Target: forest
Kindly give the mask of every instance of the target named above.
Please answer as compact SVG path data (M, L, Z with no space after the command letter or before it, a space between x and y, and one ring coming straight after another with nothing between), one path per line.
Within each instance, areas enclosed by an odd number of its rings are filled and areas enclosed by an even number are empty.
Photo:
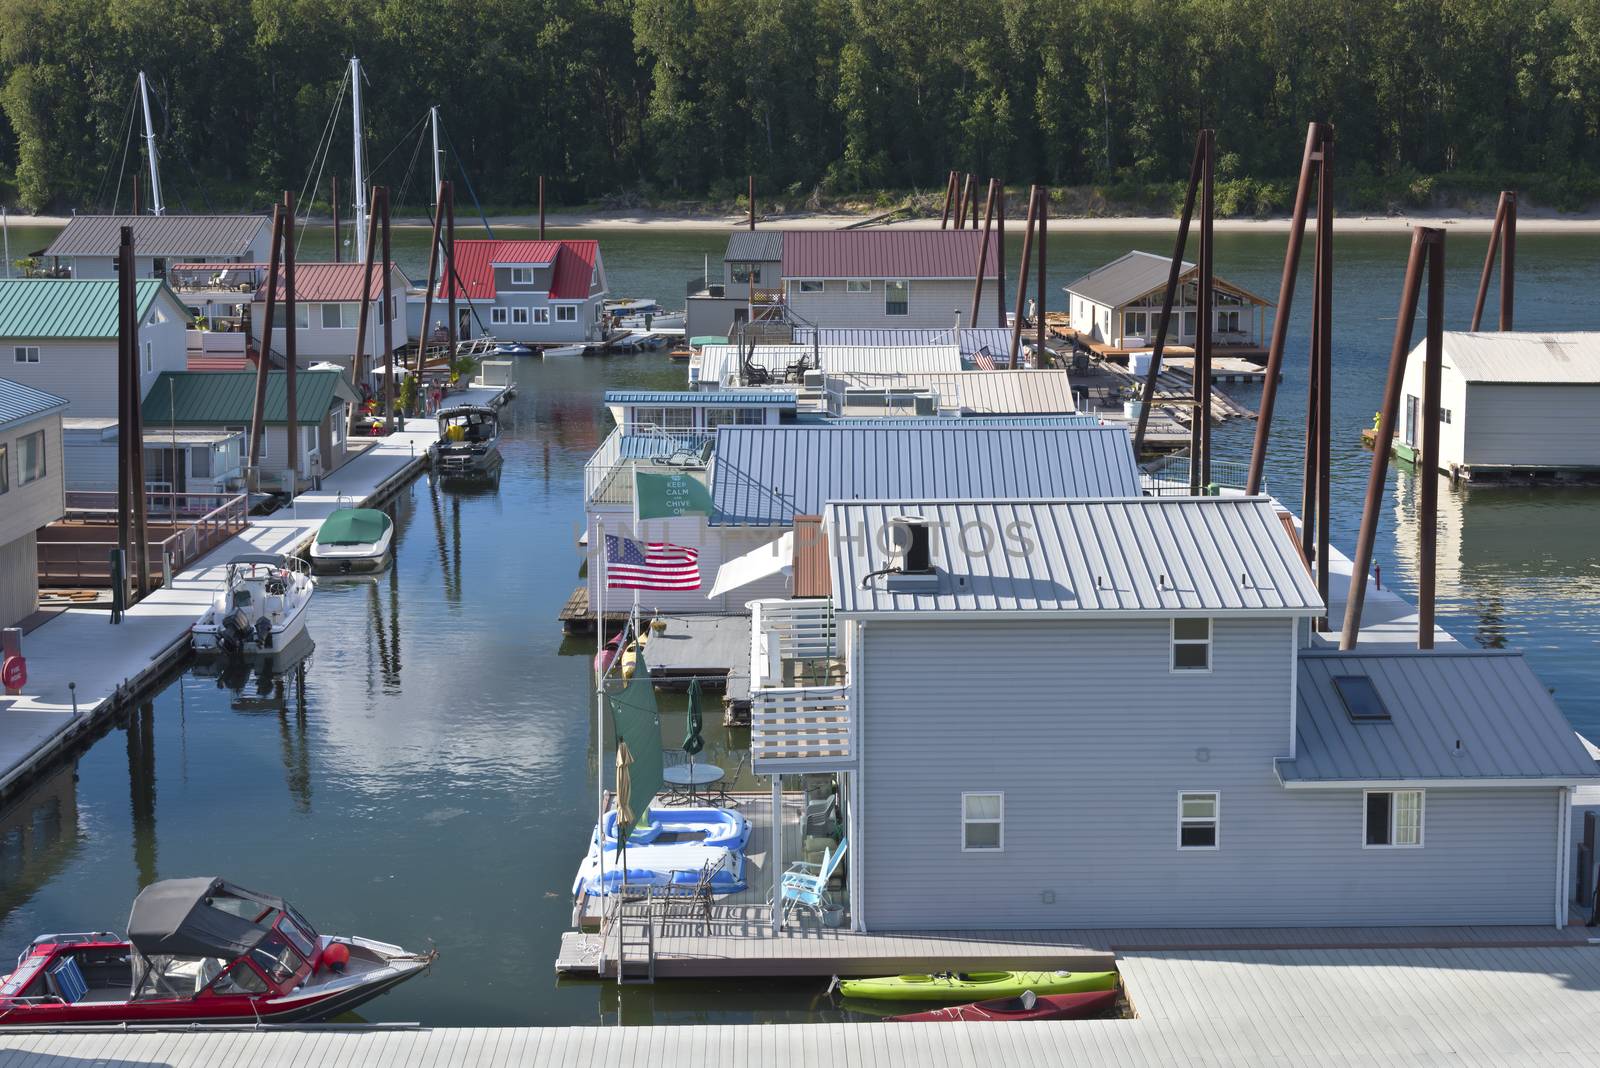
M1089 189L1107 200L1145 201L1162 210L1187 169L1195 129L1216 127L1223 215L1282 211L1311 118L1336 124L1341 198L1424 203L1443 192L1517 185L1537 204L1571 210L1600 199L1600 1L1591 0L604 0L0 0L0 198L26 211L127 209L144 142L132 102L137 71L149 76L168 203L177 211L258 209L281 189L303 190L326 137L328 174L349 170L350 117L338 109L352 52L364 62L368 160L399 206L424 204L429 183L419 121L437 103L457 167L486 205L527 206L543 173L554 204L736 201L751 173L764 193L801 202L895 190L941 191L948 169Z

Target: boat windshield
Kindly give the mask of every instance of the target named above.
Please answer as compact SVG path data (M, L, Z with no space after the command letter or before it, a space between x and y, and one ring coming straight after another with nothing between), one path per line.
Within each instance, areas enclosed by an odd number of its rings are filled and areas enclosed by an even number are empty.
M284 914L277 924L277 930L294 946L301 956L309 960L314 955L315 945L314 936L300 927L290 915Z
M289 982L306 962L286 938L275 931L270 933L250 951L250 958L261 971L274 983L281 986Z

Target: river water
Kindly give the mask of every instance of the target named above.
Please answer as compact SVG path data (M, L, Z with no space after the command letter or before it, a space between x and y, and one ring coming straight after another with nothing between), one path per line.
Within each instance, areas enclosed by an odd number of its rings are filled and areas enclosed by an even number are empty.
M435 971L364 1008L364 1018L448 1025L838 1019L818 997L821 984L665 983L646 988L555 981L551 964L570 915L570 887L593 817L595 771L587 669L593 642L564 638L554 616L579 580L583 463L610 427L601 399L607 387L681 387L683 368L649 354L577 361L519 361L519 396L508 409L499 489L462 497L417 480L395 501L397 566L375 581L324 583L309 610L314 652L281 679L214 680L185 670L78 758L0 816L0 954L16 952L38 931L121 926L137 889L156 878L213 873L291 898L320 928L442 948ZM1600 734L1600 546L1600 490L1456 488L1441 486L1440 622L1466 640L1525 649L1575 725ZM1335 542L1352 546L1370 455L1358 443L1379 401L1408 240L1404 235L1341 236L1337 252L1334 482ZM1518 326L1524 329L1592 329L1600 246L1591 239L1533 235L1519 242ZM726 234L608 231L599 235L614 292L679 304L685 280L719 258ZM1309 294L1301 290L1267 487L1296 500ZM1168 254L1170 236L1133 233L1075 235L1064 222L1050 236L1052 307L1069 279L1134 247ZM1414 586L1413 475L1392 474L1377 550L1386 581L1409 593ZM1217 273L1251 290L1275 297L1283 237L1218 234ZM1466 326L1485 239L1450 237L1448 325ZM399 231L395 256L416 279L424 275L425 233ZM1247 458L1252 423L1218 428L1219 452ZM707 718L710 759L745 743ZM49 233L11 228L13 253L43 246ZM329 246L326 231L309 233L301 257ZM1255 388L1231 387L1245 404L1255 404ZM681 736L681 718L663 728L668 740Z

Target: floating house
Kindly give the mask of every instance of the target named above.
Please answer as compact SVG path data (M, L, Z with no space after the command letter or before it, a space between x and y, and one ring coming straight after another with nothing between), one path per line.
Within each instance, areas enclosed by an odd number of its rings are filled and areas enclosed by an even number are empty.
M962 416L1065 415L1077 411L1073 390L1066 369L998 371L964 370L940 374L918 373L900 374L822 373L819 384L826 412L836 416L870 416L893 417L947 415Z
M66 399L9 379L0 378L0 627L11 627L38 609L37 531L65 515L61 417L69 405Z
M608 294L606 274L597 240L521 240L473 239L454 242L456 279L441 279L434 298L433 324L421 323L425 295L413 294L409 304L413 337L432 335L446 320L449 291L454 287L458 309L458 336L469 337L485 334L535 345L554 345L601 340L605 299Z
M1529 332L1444 332L1439 420L1439 470L1471 481L1568 477L1590 479L1600 476L1600 332L1541 333ZM1394 448L1404 459L1419 460L1422 444L1424 345L1420 344L1408 356L1400 416Z
M119 253L122 227L132 227L135 255L135 272L139 279L163 279L172 265L183 263L241 264L266 262L270 252L270 220L265 215L75 215L42 254L74 279L113 279L117 276L116 260Z
M257 376L255 372L178 372L165 372L144 399L142 416L146 432L159 438L162 429L172 432L199 430L218 434L212 446L228 443L234 434L247 435L251 424ZM351 405L358 403L356 394L342 372L300 370L296 377L296 421L299 434L297 475L307 482L338 469L348 458L347 427ZM286 372L270 370L267 383L261 463L263 471L277 471L286 464L288 450ZM200 477L190 466L188 477Z
M0 365L9 379L64 398L71 403L73 417L116 416L118 409L118 284L115 280L19 279L0 281ZM147 394L160 374L187 368L186 307L162 280L142 279L135 286L136 311L140 319L138 346L141 395Z
M1477 650L1422 652L1382 643L1342 653L1313 637L1307 622L1326 611L1280 513L1268 498L1035 499L1008 494L1002 498L836 497L822 509L828 595L752 604L752 768L765 777L816 776L836 782L850 862L834 901L848 901L848 924L864 931L923 930L1499 924L1565 924L1572 881L1571 794L1600 781L1595 761L1520 654Z
M1141 251L1131 251L1065 286L1072 337L1094 350L1113 353L1148 348L1154 344L1172 259ZM1213 348L1248 352L1263 347L1266 335L1266 311L1271 302L1221 278L1214 277ZM1198 266L1184 261L1167 343L1181 348L1193 345L1198 332Z
M847 231L740 231L731 236L723 260L723 280L688 296L688 336L732 336L743 322L769 322L828 328L952 329L970 305L984 234L970 230L919 230L866 229ZM986 285L992 285L999 272L996 235L990 234L984 270Z
M796 393L791 390L730 390L695 392L630 389L605 391L604 400L622 436L673 434L685 431L711 433L722 425L765 426L793 420L796 413Z
M200 428L189 426L178 428L168 425L154 427L146 425L143 432L145 483L150 491L201 494L219 494L241 486L245 449L245 432L235 429ZM120 431L115 417L67 417L63 418L63 444L67 491L101 493L116 491Z
M353 366L362 300L368 302L368 324L363 350L367 368L383 358L384 324L392 316L392 342L397 351L417 337L407 330L405 311L411 282L399 267L391 263L387 272L375 265L365 298L362 293L366 265L358 262L296 264L295 280L296 353L299 360L337 363L348 376ZM279 275L271 350L278 354L284 353L286 284ZM251 334L259 346L265 322L266 280L264 267L251 304L252 325Z

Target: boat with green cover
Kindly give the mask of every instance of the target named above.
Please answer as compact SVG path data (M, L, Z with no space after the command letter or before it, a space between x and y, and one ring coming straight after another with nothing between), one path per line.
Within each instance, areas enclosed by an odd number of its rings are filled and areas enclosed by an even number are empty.
M1076 993L1116 989L1119 975L1114 971L1059 971L1007 971L919 974L845 980L838 982L837 987L843 997L878 1000L911 1001L969 1001L987 998L1016 997L1028 989L1039 995Z
M375 509L341 507L332 512L323 522L309 552L315 572L327 574L350 573L368 573L382 570L389 562L394 523L386 513Z

